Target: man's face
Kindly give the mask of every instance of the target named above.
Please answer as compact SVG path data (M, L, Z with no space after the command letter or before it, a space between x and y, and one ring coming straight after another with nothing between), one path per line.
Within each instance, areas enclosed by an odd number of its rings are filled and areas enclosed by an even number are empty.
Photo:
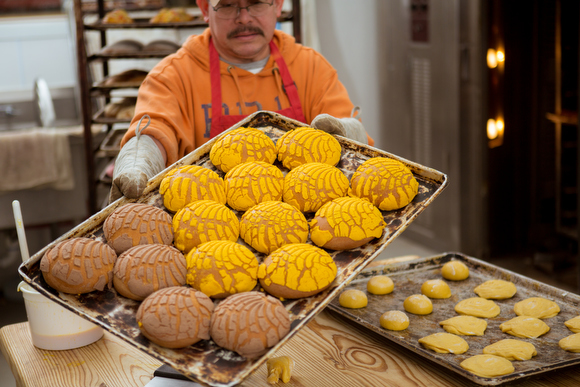
M269 43L273 36L277 19L281 13L283 0L221 0L216 9L223 7L244 7L261 2L274 4L266 8L265 13L259 16L251 16L247 9L241 9L236 17L229 19L222 18L206 0L199 0L198 4L204 15L205 20L209 23L215 47L224 59L236 63L247 63L263 59L269 55Z

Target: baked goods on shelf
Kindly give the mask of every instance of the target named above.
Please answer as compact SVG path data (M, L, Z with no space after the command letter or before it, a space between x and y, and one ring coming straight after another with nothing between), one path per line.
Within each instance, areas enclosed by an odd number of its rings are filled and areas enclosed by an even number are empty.
M284 176L279 168L269 163L261 161L251 161L237 165L228 171L224 178L227 204L234 209L238 211L245 211L254 206L260 203L268 201L281 201L284 185Z
M225 184L223 180L216 172L204 167L193 165L184 165L171 170L165 175L159 186L159 191L163 198L164 207L175 213L189 204L199 200L212 200L222 204L226 204Z
M130 69L117 74L112 75L104 79L99 85L101 87L139 87L149 72L137 69Z
M113 284L116 291L123 296L137 301L141 301L151 294L159 289L176 286L186 285L186 263L185 258L181 252L172 246L161 244L151 244L149 245L139 245L131 248L120 255L115 262Z
M139 203L129 203L118 208L110 214L105 220L102 227L105 237L109 245L115 250L118 255L132 247L143 244L154 244L156 243L169 245L173 242L172 219L168 213L156 207L150 205Z
M178 286L161 289L150 295L141 303L137 311L136 317L140 331L146 338L158 345L169 348L183 348L191 345L201 340L206 340L210 339L209 333L210 323L214 305L210 298L201 292L185 286Z
M47 284L60 292L72 294L83 294L97 290L101 291L107 288L112 288L113 282L113 270L117 256L114 250L106 244L100 241L83 237L78 237L59 242L47 250L40 262L40 269Z
M120 24L133 23L134 21L132 17L130 17L126 10L122 9L116 9L106 13L102 20L103 23L110 24Z
M181 46L176 42L164 39L158 39L151 41L143 46L142 52L147 52L154 53L152 52L171 53L176 52Z
M134 39L123 39L105 47L101 50L101 54L113 55L124 54L134 54L139 52L144 48L143 43Z
M113 118L123 120L131 120L135 113L136 97L125 97L118 101L111 102L105 106L104 111L104 116L108 118Z
M245 242L259 252L269 254L284 245L291 243L306 243L308 236L308 223L304 215L294 207L284 202L272 201L267 201L259 204L251 208L243 214L240 220L240 235Z
M326 251L307 243L296 243L284 245L267 256L259 266L258 277L260 284L268 293L274 296L287 299L293 299L312 296L328 288L335 279L337 272L337 267L333 259Z
M265 133L258 129L249 127L240 127L227 132L220 136L211 148L209 155L211 161L217 168L226 173L234 167L245 162L256 161L261 161L272 165L276 159L276 147L274 143Z
M283 196L283 201L288 203L294 206L303 212L316 212L320 207L328 202L347 194L349 186L349 180L341 170L333 166L322 163L305 163L293 169L285 176Z
M336 166L340 160L342 149L338 140L331 135L321 130L308 127L300 127L287 132L276 142L277 158L283 165L290 170L300 165L311 162L318 162Z
M313 243L320 247L335 250L347 250L362 246L375 238L381 237L386 225L382 214L377 207L366 200L354 197L342 197L333 200L325 204L318 210L310 223L311 233L311 239Z
M280 300L257 291L252 291L232 295L218 304L212 315L210 333L212 339L218 346L234 351L245 358L254 358L263 354L270 348L278 343L290 330L290 317Z
M187 283L194 288L213 298L225 298L234 294L253 290L257 283L258 260L248 248L235 242L219 240L203 243L188 253L186 257L187 265Z
M210 200L200 200L192 203L177 212L173 218L174 245L183 252L187 253L201 244L206 242L218 240L227 240L235 243L238 239L240 231L239 221L234 212L223 204Z
M418 183L410 170L400 161L384 157L375 157L367 160L359 166L351 178L350 183L351 187L349 191L349 195L359 197L368 200L382 210L390 211L404 207L411 202L418 192Z
M194 18L192 15L188 14L184 8L177 7L175 8L162 8L155 16L150 19L150 23L166 23L185 22L193 20Z

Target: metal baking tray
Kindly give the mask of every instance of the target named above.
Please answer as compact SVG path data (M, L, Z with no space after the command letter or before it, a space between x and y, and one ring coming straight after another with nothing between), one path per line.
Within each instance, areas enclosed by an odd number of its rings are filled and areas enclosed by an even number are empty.
M367 159L375 156L390 157L401 161L409 167L419 183L419 192L413 201L402 209L383 213L387 225L382 237L374 240L359 248L341 252L329 251L337 264L338 274L331 287L318 295L297 300L287 300L283 302L291 317L291 332L262 357L250 361L216 345L210 340L205 340L184 349L174 350L160 347L150 342L140 334L135 318L138 302L120 296L113 290L109 290L82 295L73 295L57 292L46 284L39 270L39 262L45 251L60 240L82 236L103 240L102 224L106 217L118 207L135 200L121 198L85 221L44 248L19 267L19 271L24 280L40 292L81 316L99 325L138 348L171 366L188 377L201 383L213 386L231 386L239 383L262 364L325 307L342 289L419 215L441 192L447 184L447 175L380 150L337 136L343 150L342 158L338 166L349 178L359 165ZM159 190L160 181L168 171L180 165L200 165L213 170L222 176L222 172L216 169L209 160L209 151L214 143L212 139L150 180L142 196L136 201L164 208ZM262 111L253 114L230 129L245 126L260 128L275 141L287 131L305 125L275 113ZM265 256L254 251L259 261ZM240 237L238 243L244 244Z
M341 307L336 296L329 305L330 309L406 348L436 363L481 385L497 385L580 363L580 353L573 353L562 350L558 345L559 340L573 333L563 323L579 314L580 296L548 285L468 256L459 253L451 252L437 256L370 268L361 272L347 287L361 290L368 294L368 306L360 309L349 309ZM461 336L469 343L469 350L462 355L440 354L425 348L418 343L419 338L438 332L445 332L438 322L458 315L454 310L454 306L461 300L478 296L472 291L477 285L491 279L501 279L513 282L517 288L517 293L509 300L493 300L500 306L501 310L499 317L486 319L488 326L483 336ZM403 301L412 294L420 294L423 282L432 279L443 279L441 275L441 267L450 260L458 260L466 264L471 272L469 278L462 281L446 281L452 290L452 296L447 299L432 299L434 312L425 316L408 314L410 321L409 328L403 331L390 331L381 327L379 321L381 315L388 310L404 310ZM493 378L482 378L465 370L458 365L467 358L481 353L484 347L497 341L508 338L518 339L532 343L536 348L538 355L527 361L512 361L515 371L510 374ZM513 310L514 304L529 297L544 297L557 303L562 310L557 316L542 320L552 328L547 334L534 339L521 339L502 332L498 325L516 316ZM395 290L389 295L373 295L366 292L367 281L374 275L387 274L395 283Z

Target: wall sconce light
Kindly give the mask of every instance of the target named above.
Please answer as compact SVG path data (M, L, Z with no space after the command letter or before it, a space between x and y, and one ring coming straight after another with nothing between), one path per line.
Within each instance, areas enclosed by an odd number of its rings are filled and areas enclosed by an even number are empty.
M496 68L498 64L498 60L496 52L496 50L491 48L487 50L487 66L491 69Z
M487 132L488 142L489 148L494 148L503 144L504 130L504 122L502 118L494 119L489 118L487 122Z
M487 66L491 69L495 68L497 67L499 63L503 63L505 60L505 55L503 51L498 49L499 50L496 50L491 48L487 50Z

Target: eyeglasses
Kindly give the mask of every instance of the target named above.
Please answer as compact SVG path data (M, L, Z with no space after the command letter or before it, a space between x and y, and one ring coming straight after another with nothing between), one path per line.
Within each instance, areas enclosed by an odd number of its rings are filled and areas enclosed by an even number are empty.
M256 2L252 4L245 7L240 7L236 5L226 5L219 7L212 7L215 12L216 12L216 16L222 19L233 19L239 16L242 9L246 9L250 16L256 17L263 16L268 10L271 5L272 7L274 0L270 3L262 2Z

